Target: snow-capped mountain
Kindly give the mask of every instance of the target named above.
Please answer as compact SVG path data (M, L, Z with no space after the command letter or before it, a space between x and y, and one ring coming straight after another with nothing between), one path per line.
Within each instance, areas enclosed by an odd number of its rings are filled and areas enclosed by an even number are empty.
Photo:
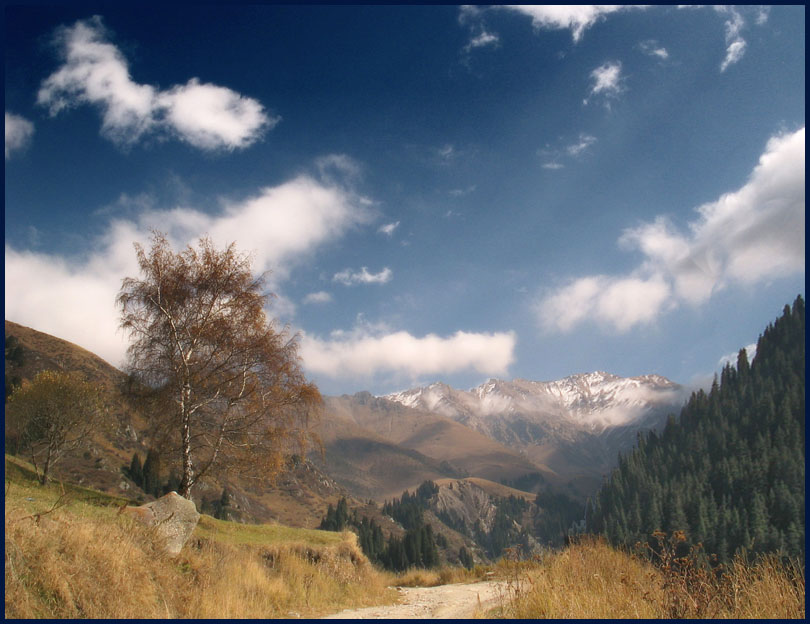
M492 379L481 385L468 391L457 390L443 383L435 383L429 386L386 395L382 397L409 407L435 412L461 422L480 421L492 416L523 415L542 415L545 421L565 423L596 433L611 427L625 426L645 417L650 411L679 405L684 397L683 387L657 375L624 378L604 372L594 372L573 375L560 380L547 382L518 379L510 382Z
M590 480L604 474L614 466L619 453L631 448L639 431L660 428L669 413L678 413L687 396L685 388L661 376L653 375L625 378L603 372L574 374L558 381L533 381L521 379L506 381L492 379L466 392L441 383L387 395L382 398L416 409L441 415L465 425L518 451L538 466L543 466L563 476L589 475Z

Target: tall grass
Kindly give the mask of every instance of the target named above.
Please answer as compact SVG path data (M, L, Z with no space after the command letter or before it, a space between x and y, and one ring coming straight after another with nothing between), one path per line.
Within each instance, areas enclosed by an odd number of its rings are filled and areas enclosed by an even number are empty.
M344 609L393 602L396 593L386 587L388 576L374 569L359 549L354 533L323 535L319 532L296 531L281 526L278 531L247 526L241 535L239 526L223 525L206 517L179 556L173 558L165 554L154 531L117 512L115 506L100 507L74 500L61 506L59 493L52 489L13 484L5 493L5 617L12 618L259 618L313 616Z
M662 561L663 565L655 566L645 559L610 547L602 539L586 538L562 551L548 554L534 562L502 561L501 568L507 582L494 616L521 618L667 618L805 618L804 569L797 564L785 563L775 556L762 557L752 562L739 557L719 574L702 565L693 552L685 557L675 557L674 541L664 544L671 556Z

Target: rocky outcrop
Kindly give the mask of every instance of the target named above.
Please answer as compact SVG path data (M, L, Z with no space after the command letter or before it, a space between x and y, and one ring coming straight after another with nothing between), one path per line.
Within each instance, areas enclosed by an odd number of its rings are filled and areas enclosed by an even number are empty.
M173 556L178 555L198 523L200 516L194 503L173 491L156 500L138 507L125 507L123 512L150 527L154 527L158 535L163 538L166 551Z

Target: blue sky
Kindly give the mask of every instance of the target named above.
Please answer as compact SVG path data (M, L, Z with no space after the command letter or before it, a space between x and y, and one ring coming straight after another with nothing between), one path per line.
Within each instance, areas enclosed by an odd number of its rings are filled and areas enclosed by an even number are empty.
M150 227L165 231L178 248L205 235L253 254L255 270L270 270L269 285L278 296L269 312L300 335L304 368L327 395L367 390L380 394L438 380L466 389L491 377L548 380L597 369L624 376L657 373L688 385L710 377L723 357L751 343L797 294L804 294L804 112L805 108L804 7L648 8L548 7L183 6L145 8L9 7L5 15L5 287L7 319L71 340L121 366L126 346L113 302L122 278L137 272L132 242L147 243Z

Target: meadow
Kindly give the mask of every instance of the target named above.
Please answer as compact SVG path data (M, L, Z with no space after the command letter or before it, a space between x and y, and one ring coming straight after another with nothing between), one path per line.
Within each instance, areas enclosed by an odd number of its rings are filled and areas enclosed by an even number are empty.
M251 525L224 521L203 515L191 538L177 558L166 555L153 531L118 512L127 501L85 488L55 482L43 487L36 483L30 465L6 455L5 518L5 618L282 618L315 617L345 609L395 603L398 595L393 586L434 586L491 579L501 581L502 588L496 608L477 614L486 618L805 618L804 568L772 554L750 561L740 556L718 574L701 565L702 553L678 554L678 536L662 537L657 566L641 554L617 549L596 538L584 538L561 550L549 550L531 560L519 560L512 552L492 566L446 567L430 570L413 569L396 575L375 568L361 552L355 534L295 528L274 524Z

